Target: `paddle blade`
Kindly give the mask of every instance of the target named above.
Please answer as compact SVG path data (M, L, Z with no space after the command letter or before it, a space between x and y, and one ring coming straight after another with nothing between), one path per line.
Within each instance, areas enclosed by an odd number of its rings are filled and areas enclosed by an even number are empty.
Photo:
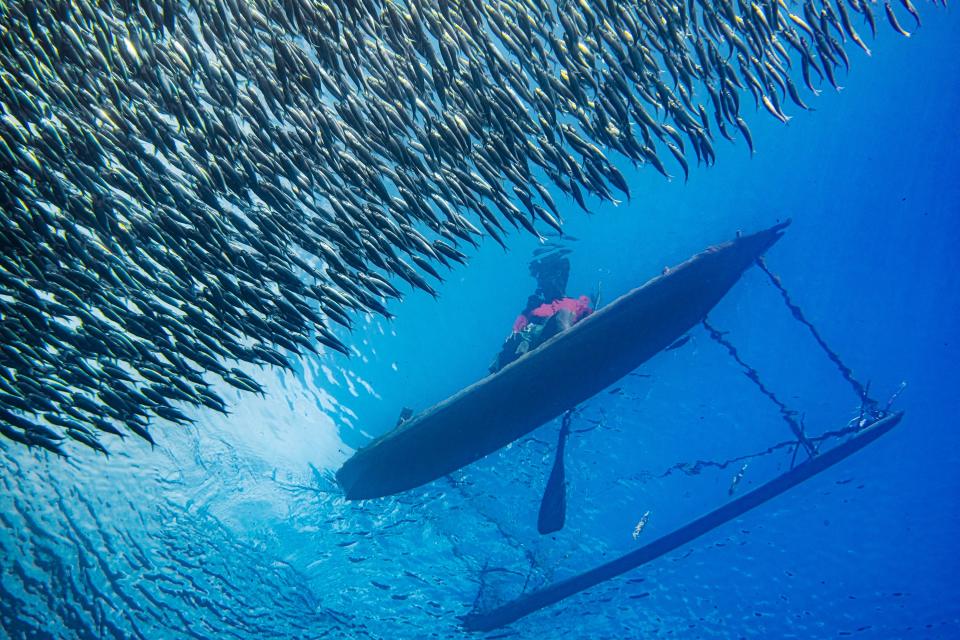
M566 501L565 481L564 476L563 461L559 455L556 460L541 502L538 518L538 530L541 535L546 535L561 530L565 523Z
M564 527L566 511L566 488L564 459L566 438L569 432L571 415L569 411L564 417L558 440L557 450L554 462L541 503L538 518L538 530L541 535L546 535L560 530Z

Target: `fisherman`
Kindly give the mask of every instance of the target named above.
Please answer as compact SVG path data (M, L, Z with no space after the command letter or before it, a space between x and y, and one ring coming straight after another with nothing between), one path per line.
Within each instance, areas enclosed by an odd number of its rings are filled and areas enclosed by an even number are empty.
M557 334L568 329L588 315L592 313L591 300L585 295L575 298L567 297L565 293L570 267L568 258L563 253L552 253L529 264L530 273L537 281L537 290L529 297L523 312L516 318L511 335L506 339L502 348L489 370L495 373L526 353L536 348Z

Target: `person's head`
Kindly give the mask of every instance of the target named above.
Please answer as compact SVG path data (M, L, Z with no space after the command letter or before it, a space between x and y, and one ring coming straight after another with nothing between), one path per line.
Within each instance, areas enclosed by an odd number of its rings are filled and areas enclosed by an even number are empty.
M570 263L564 252L551 253L531 262L529 266L530 273L537 281L537 289L534 295L528 300L527 311L544 303L549 303L564 296L569 275Z

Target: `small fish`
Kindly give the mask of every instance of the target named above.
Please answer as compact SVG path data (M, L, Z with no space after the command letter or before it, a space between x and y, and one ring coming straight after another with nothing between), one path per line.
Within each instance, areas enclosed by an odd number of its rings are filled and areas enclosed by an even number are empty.
M732 479L730 485L728 489L728 495L733 495L736 488L743 478L745 472L748 467L748 463L743 463L739 470Z
M762 94L761 100L765 108L775 117L783 123L787 124L791 118L790 116L786 116L771 100L766 94Z
M912 0L899 0L903 6L911 15L915 21L915 25L918 29L921 25L921 19L918 11L911 1Z
M885 12L889 23L894 30L901 35L908 38L911 37L911 33L907 31L900 25L896 16L889 2L885 2L884 5Z
M632 533L633 540L637 540L643 531L647 524L652 511L648 510L641 516Z

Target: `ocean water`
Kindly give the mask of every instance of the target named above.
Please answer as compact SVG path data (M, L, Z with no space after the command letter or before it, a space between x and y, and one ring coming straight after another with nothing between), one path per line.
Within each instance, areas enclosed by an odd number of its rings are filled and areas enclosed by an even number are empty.
M392 427L402 406L424 409L482 376L534 284L525 271L536 241L514 236L509 253L488 241L442 284L438 300L416 292L391 307L395 320L365 318L350 339L355 355L301 359L294 375L247 368L268 389L265 398L226 390L231 416L200 414L194 428L158 426L156 447L129 440L106 457L75 450L68 461L0 442L0 631L10 638L466 638L458 616L504 602L628 552L731 500L729 490L740 463L686 475L676 464L733 459L791 438L775 409L700 327L681 348L660 354L609 390L580 406L566 449L567 524L561 532L541 537L535 528L539 501L553 461L558 420L445 479L395 497L347 503L332 474L353 452ZM720 143L715 167L693 169L688 183L624 165L634 198L615 207L592 202L590 217L563 199L572 265L569 293L600 291L607 302L711 244L791 218L792 224L766 261L826 340L881 401L908 383L893 407L906 412L902 424L870 447L804 484L659 559L481 638L960 638L960 438L952 409L960 386L960 250L960 73L956 9L924 7L924 24L908 41L882 28L869 58L857 51L841 92L825 91L785 126L770 117L751 121L757 151ZM857 413L858 400L803 327L795 322L762 272L752 268L709 316L787 404L801 412L811 433L840 428ZM740 494L789 468L789 450L750 460L735 491ZM635 540L636 523L649 511L647 523Z

